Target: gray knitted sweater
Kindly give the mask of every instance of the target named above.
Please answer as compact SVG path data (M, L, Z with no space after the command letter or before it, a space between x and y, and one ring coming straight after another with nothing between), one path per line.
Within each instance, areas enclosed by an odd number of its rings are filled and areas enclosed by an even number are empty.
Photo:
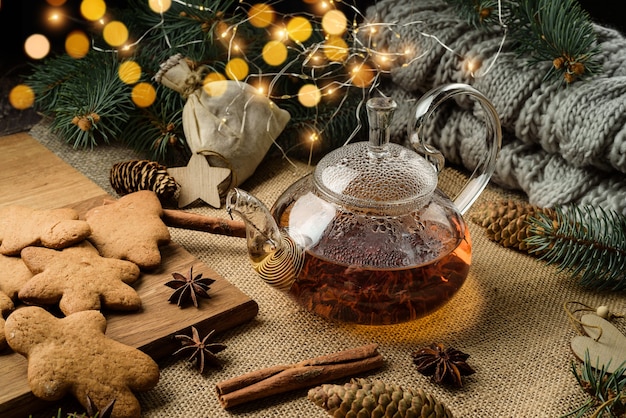
M531 203L546 207L567 203L588 204L626 214L626 39L617 31L598 25L594 25L601 50L600 58L604 71L593 78L566 86L544 78L550 64L543 66L529 66L505 45L502 53L497 54L502 38L499 33L489 33L469 26L445 0L381 0L367 10L366 17L369 22L385 23L371 40L377 49L399 54L410 49L419 56L395 63L380 87L383 93L396 99L399 105L392 128L392 137L395 142L405 142L414 102L427 90L445 83L460 82L472 85L490 99L499 113L503 129L503 145L492 181L501 186L525 192ZM449 162L473 170L484 152L480 145L483 135L482 118L471 101L456 100L425 125L425 140L440 150ZM481 65L473 78L463 57L470 57Z

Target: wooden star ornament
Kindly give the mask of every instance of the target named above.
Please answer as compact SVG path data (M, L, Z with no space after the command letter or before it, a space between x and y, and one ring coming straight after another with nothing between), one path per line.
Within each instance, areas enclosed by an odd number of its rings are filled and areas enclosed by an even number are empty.
M205 156L197 153L192 155L186 167L167 168L168 173L175 178L177 183L181 186L180 193L178 200L178 206L182 208L200 199L211 206L216 208L220 208L221 204L218 186L222 182L231 174L231 170L227 168L217 167L210 166Z

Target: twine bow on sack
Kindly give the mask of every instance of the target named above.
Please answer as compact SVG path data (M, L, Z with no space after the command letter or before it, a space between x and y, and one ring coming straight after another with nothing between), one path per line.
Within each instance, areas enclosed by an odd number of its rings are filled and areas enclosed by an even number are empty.
M203 84L202 71L193 71L186 60L178 53L162 64L159 72L155 77L156 81L180 93L187 100L183 109L183 128L187 142L192 153L204 155L211 166L231 169L231 175L218 186L221 196L230 188L238 186L251 176L264 158L273 142L283 130L290 119L290 114L263 95L259 94L255 88L245 82L228 80L213 81Z

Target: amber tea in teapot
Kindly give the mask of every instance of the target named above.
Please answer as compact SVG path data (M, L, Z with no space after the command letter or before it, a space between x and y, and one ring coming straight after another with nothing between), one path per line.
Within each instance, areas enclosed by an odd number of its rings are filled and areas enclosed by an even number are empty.
M306 251L301 272L302 279L296 280L290 290L291 295L303 306L310 311L324 317L345 322L372 325L396 324L419 318L435 310L453 297L465 281L470 267L471 241L462 219L458 216L454 221L455 234L450 234L448 229L436 221L428 220L414 226L412 236L406 240L422 250L406 265L405 254L396 247L391 236L385 237L388 226L381 220L368 223L357 229L353 228L347 233L331 234ZM427 235L420 234L423 229L430 230ZM288 223L282 221L280 225L287 228Z
M483 190L493 171L501 140L500 124L495 110L483 95L467 85L451 84L432 90L417 103L414 123L408 130L417 151L389 142L389 123L396 105L390 98L377 98L368 100L369 141L345 145L323 157L313 172L294 183L280 196L270 211L254 196L235 188L227 195L227 209L240 215L246 224L248 250L253 268L266 282L289 293L297 302L313 313L332 320L369 325L395 324L420 318L433 312L452 299L467 278L471 263L471 239L462 215ZM458 94L467 94L476 99L484 109L487 131L485 158L453 202L437 187L437 174L443 165L443 156L419 139L422 123L443 100Z

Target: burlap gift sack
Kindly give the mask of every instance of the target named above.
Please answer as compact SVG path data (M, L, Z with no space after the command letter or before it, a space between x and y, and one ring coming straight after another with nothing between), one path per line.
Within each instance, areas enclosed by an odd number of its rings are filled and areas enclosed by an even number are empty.
M219 185L220 194L224 194L231 187L238 186L252 175L267 153L270 147L289 121L290 115L250 85L244 82L227 80L214 81L204 84L201 71L193 71L186 60L179 54L172 57L163 64L155 79L162 84L180 93L186 100L183 110L183 129L191 152L205 155L211 166L229 168L232 175Z

